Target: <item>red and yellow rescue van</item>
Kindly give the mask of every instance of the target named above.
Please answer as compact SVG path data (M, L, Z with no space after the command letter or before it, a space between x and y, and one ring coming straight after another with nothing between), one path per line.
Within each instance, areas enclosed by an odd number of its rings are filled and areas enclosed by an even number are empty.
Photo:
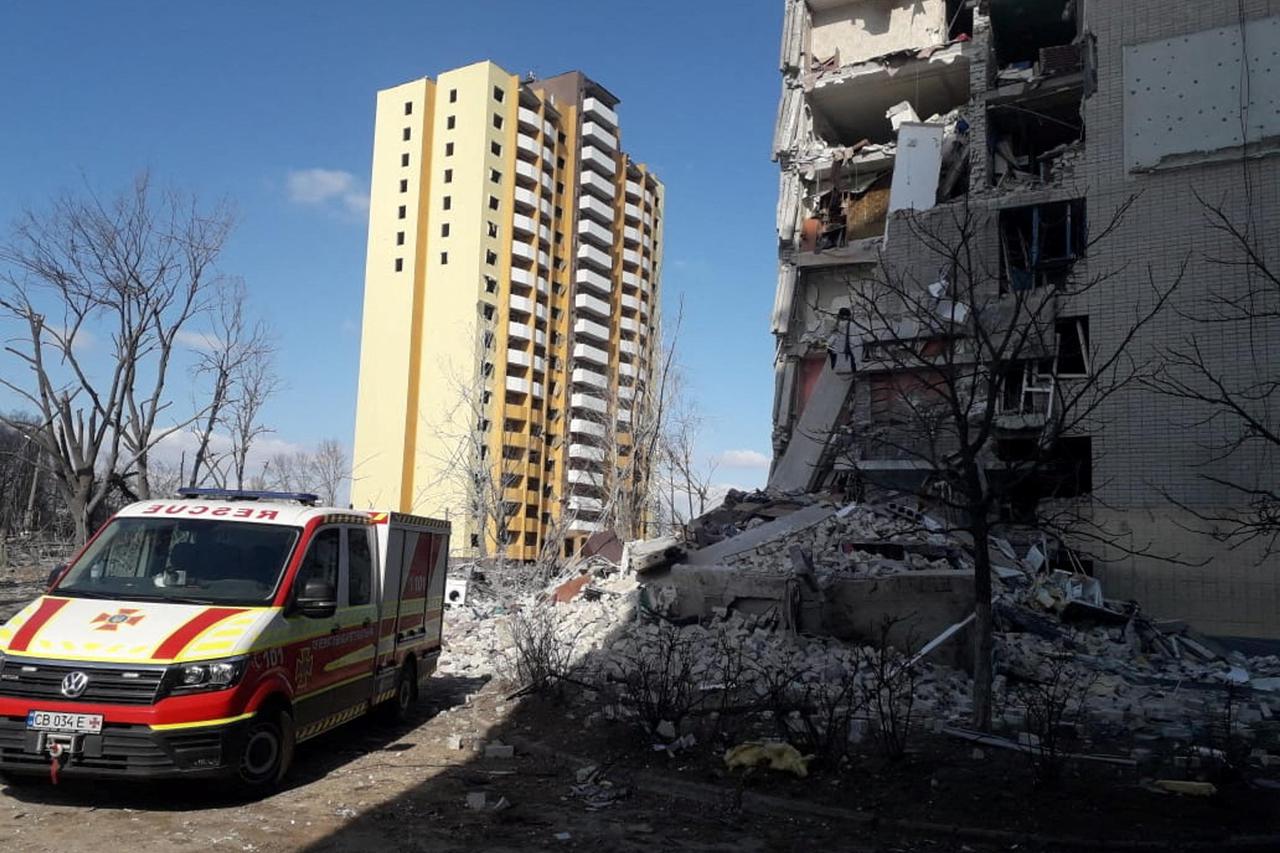
M115 515L66 567L55 572L48 591L0 628L0 771L12 780L25 775L164 778L226 775L249 789L267 789L285 777L295 744L376 708L393 718L406 714L440 653L449 523L398 513L374 513L319 507L312 495L191 489L181 499L135 502Z

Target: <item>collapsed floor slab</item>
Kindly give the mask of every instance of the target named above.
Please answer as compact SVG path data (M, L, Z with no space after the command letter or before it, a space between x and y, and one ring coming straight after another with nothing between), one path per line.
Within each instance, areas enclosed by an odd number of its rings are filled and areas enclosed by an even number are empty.
M973 600L972 575L948 570L923 570L878 577L831 577L818 584L807 584L796 576L767 571L751 571L736 566L689 564L674 565L664 577L649 582L651 599L664 601L667 617L677 621L700 619L718 611L760 616L775 612L782 626L799 632L867 643L878 642L882 629L887 628L886 642L899 649L915 649L971 613ZM958 641L942 652L949 663L961 664L966 644ZM664 595L659 590L665 587L672 592Z

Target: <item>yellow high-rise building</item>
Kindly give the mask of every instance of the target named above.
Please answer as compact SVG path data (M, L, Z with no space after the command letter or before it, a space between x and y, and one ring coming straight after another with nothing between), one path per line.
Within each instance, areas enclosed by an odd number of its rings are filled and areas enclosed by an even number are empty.
M553 549L568 551L593 532L615 528L623 537L641 532L648 509L643 498L654 406L648 402L660 353L658 303L662 245L663 187L653 174L621 152L615 96L579 72L524 82L490 62L482 62L378 92L374 137L361 357L352 479L353 505L447 517L455 522L454 550L530 561Z

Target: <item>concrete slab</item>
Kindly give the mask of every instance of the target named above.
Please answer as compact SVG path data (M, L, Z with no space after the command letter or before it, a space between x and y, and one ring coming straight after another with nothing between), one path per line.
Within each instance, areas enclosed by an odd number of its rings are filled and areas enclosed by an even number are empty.
M780 491L811 491L823 472L822 461L830 436L846 404L853 385L854 374L835 370L828 361L824 366L812 393L792 433L783 455L773 470L769 482L769 489Z
M757 547L778 537L791 534L812 526L832 516L836 512L834 507L822 505L813 505L744 531L737 535L687 554L683 562L693 565L713 565L723 563L731 557Z

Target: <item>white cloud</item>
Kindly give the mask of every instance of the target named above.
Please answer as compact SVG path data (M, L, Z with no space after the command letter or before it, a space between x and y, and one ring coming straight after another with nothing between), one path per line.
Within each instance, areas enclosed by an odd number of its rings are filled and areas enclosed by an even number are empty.
M767 469L770 464L770 458L759 452L747 449L735 449L722 452L715 457L715 461L721 466L733 468L760 469Z
M351 172L318 168L289 171L286 180L286 188L290 201L304 206L326 206L337 203L347 212L353 214L365 214L369 206L368 193Z
M176 341L190 349L202 352L212 352L218 348L219 342L217 338L212 332L180 329L175 336Z

